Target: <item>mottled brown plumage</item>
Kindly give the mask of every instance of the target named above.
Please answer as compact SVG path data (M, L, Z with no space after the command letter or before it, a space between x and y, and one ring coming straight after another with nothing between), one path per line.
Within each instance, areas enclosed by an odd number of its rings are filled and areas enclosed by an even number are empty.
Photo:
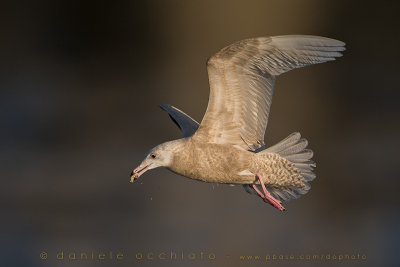
M254 191L267 202L283 211L282 201L296 198L310 189L308 182L315 178L313 171L315 164L311 159L313 155L312 150L306 149L308 141L300 138L300 133L294 133L272 147L265 149L264 136L268 120L275 80L277 76L292 69L333 60L341 55L340 51L344 51L344 43L339 41L322 37L294 35L291 36L264 37L243 40L222 49L207 61L210 86L210 96L207 110L200 125L186 114L170 105L160 105L180 128L184 138L164 143L152 149L138 168L132 172L131 181L137 178L147 170L163 166L178 174L194 179L206 182L230 184L240 184L253 187ZM261 185L263 193L258 189L257 184Z
M300 175L300 170L295 167L293 163L275 153L255 153L225 144L202 143L198 143L192 138L180 139L178 153L175 153L171 165L166 167L170 170L186 177L206 182L236 184L248 184L259 183L255 177L255 173L260 173L264 178L265 183L269 186L288 186L293 185L304 189L307 187L303 184L307 181Z

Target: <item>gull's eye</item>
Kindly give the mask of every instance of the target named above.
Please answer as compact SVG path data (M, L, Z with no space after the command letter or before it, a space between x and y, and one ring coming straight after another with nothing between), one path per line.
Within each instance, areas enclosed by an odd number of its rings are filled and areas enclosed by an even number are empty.
M152 159L156 158L156 155L155 154L151 154L151 158L154 158Z

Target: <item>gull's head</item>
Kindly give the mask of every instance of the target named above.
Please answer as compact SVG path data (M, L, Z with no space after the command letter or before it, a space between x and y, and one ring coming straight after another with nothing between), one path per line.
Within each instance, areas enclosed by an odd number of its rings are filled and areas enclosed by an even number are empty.
M166 142L159 145L151 149L145 157L141 164L131 172L131 183L138 178L144 173L149 170L159 167L170 167L173 161L174 154L177 150L179 146L179 140L174 141Z

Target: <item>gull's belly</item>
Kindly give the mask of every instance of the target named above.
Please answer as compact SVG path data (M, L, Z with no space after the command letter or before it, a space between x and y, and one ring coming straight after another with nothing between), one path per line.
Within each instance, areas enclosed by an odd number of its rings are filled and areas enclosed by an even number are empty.
M174 166L171 170L186 177L206 182L225 183L237 183L239 184L248 183L247 179L238 173L250 168L254 154L250 152L238 149L230 145L208 144L202 144L202 147L190 147L185 155L180 155L174 158Z

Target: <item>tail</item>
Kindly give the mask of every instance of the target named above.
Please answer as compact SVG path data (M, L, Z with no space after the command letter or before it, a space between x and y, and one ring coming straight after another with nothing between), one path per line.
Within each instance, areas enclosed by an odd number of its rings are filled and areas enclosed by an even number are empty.
M313 173L313 169L317 165L310 159L314 156L312 150L306 148L308 144L307 140L301 137L300 133L296 132L291 134L286 138L278 143L262 151L258 152L258 154L268 154L270 153L277 154L281 157L293 163L291 170L286 170L295 178L300 178L301 181L299 185L281 186L270 186L269 191L274 197L282 201L287 201L293 198L297 198L309 191L310 187L308 182L313 180L317 176Z

